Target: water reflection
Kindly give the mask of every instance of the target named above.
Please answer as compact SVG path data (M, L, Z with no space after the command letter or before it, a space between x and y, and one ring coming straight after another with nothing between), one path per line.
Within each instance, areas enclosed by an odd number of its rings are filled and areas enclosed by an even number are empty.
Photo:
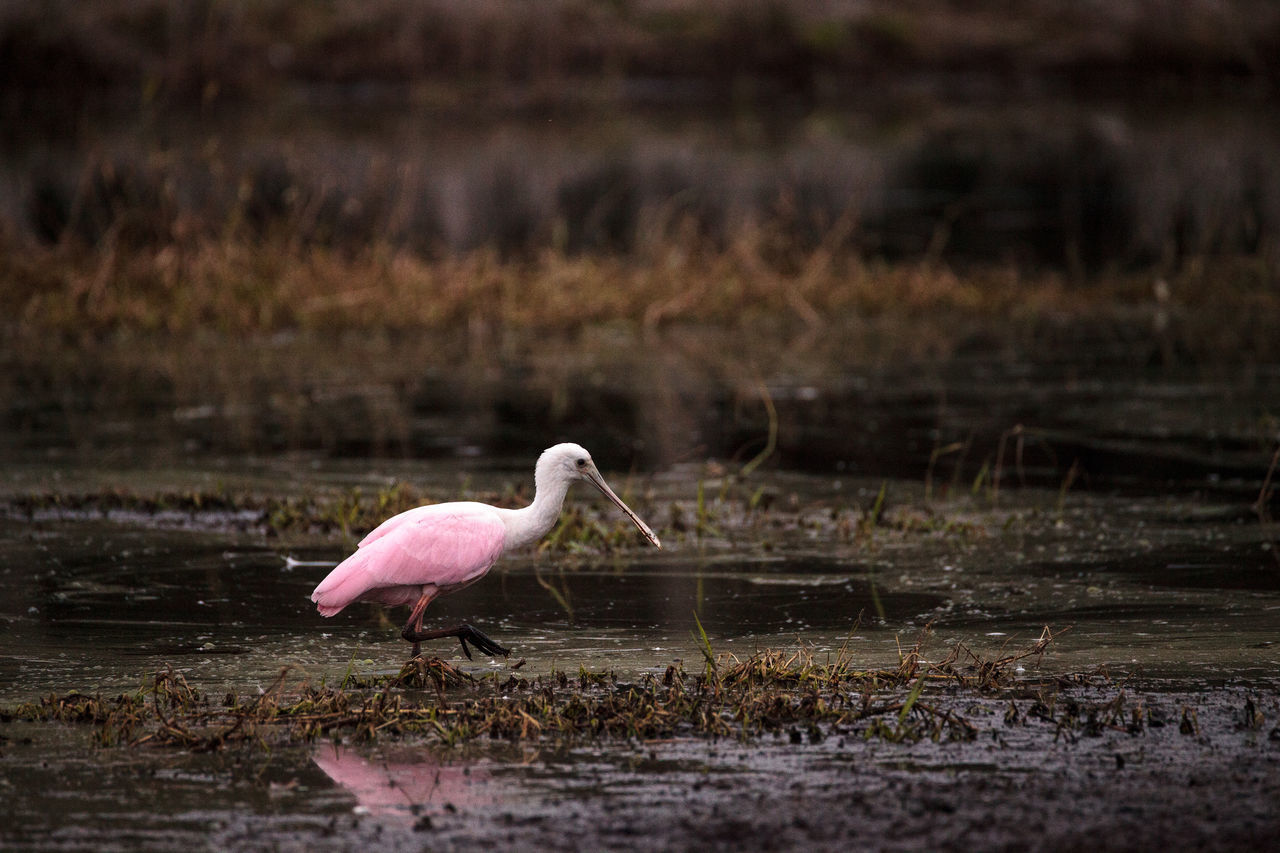
M1274 543L1266 529L1216 514L1193 523L1166 499L1075 498L1040 525L1032 516L1004 531L997 523L979 535L895 537L830 556L831 545L785 543L762 553L754 540L705 552L694 544L673 539L671 552L642 559L525 554L509 559L480 584L435 603L428 617L441 625L467 619L515 650L512 659L465 661L452 641L427 648L478 675L522 664L522 676L582 666L633 678L679 661L700 661L695 613L717 651L746 657L757 649L804 644L822 656L846 650L867 666L894 665L900 646L909 646L932 625L931 652L943 653L954 642L1030 643L1046 625L1071 628L1055 645L1048 665L1055 670L1109 665L1124 671L1208 678L1228 673L1263 677L1278 664ZM321 620L307 598L326 566L287 565L279 553L209 532L192 533L85 520L35 523L0 519L0 572L10 593L0 599L0 701L23 701L54 691L135 689L168 666L215 690L264 688L287 666L291 683L331 681L346 672L391 673L403 662L407 649L397 632L402 613L359 604L333 620Z
M544 341L541 359L473 357L431 340L333 342L305 336L252 348L177 344L171 361L106 343L90 357L66 360L43 353L11 354L12 370L1 372L0 453L12 461L88 460L134 467L222 459L236 469L279 461L289 468L336 459L463 459L467 476L493 469L526 468L543 448L561 438L589 447L605 471L660 471L690 460L747 460L763 447L770 427L766 393L777 414L777 449L769 466L834 475L921 479L929 475L941 494L968 489L985 469L1008 483L1058 487L1071 475L1072 488L1209 489L1256 496L1274 445L1267 429L1280 388L1275 341L1245 366L1233 352L1206 353L1188 364L1151 364L1151 339L1123 322L1050 330L1030 340L984 337L980 329L938 328L924 323L863 325L809 343L722 332L663 332L651 340L622 333L606 340ZM894 331L904 340L930 340L934 353L915 353L904 343L878 351ZM362 365L358 384L345 378L351 362ZM184 365L196 359L205 365L197 377ZM137 383L144 369L165 381Z
M356 799L355 813L386 819L408 826L422 825L423 817L469 811L495 803L501 799L501 787L482 763L445 760L432 748L406 748L370 757L340 745L326 744L316 749L311 756L313 762L334 782Z

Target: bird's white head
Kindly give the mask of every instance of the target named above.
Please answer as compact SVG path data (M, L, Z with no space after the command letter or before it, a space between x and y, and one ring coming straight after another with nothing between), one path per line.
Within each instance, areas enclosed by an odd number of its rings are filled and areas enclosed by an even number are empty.
M661 544L658 538L652 531L609 487L587 451L577 443L561 443L548 448L540 455L535 470L535 487L538 491L554 489L556 483L566 486L576 480L585 480L591 483L624 512L652 544L660 548Z
M588 451L576 443L561 443L546 449L539 457L535 471L535 479L539 485L552 480L560 480L571 483L575 480L588 478L586 472L596 470L595 465Z

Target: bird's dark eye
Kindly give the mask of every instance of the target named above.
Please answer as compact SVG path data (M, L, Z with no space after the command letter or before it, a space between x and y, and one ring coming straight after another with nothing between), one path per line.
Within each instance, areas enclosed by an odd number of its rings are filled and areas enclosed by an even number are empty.
M579 458L575 461L578 468L584 468L588 461L584 458Z

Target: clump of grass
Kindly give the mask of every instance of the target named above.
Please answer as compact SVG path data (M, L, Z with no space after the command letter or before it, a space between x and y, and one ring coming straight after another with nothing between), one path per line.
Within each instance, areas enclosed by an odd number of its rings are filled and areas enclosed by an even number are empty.
M1063 629L1055 634L1047 626L1039 637L1030 647L995 658L987 658L976 653L964 643L958 643L942 661L932 665L932 670L940 675L953 679L962 686L982 691L996 690L1007 685L1014 666L1028 659L1040 660L1052 641L1070 628Z
M474 681L469 674L438 658L427 658L420 655L406 662L399 672L389 684L390 687L397 687L421 689L430 686L441 692L448 688L455 688Z
M560 670L526 679L514 672L477 679L438 659L417 657L393 675L364 678L348 675L339 687L305 684L286 692L287 667L267 689L248 699L229 692L219 702L191 687L180 674L164 669L144 688L112 698L74 693L50 697L0 712L0 718L93 725L99 745L174 745L195 750L217 750L236 744L306 743L321 738L371 739L415 735L451 744L481 737L511 740L707 736L749 739L772 733L816 739L835 733L902 742L972 738L977 728L956 709L954 690L939 695L932 685L942 682L984 695L1022 683L1008 672L1013 663L1042 654L1055 635L1047 630L1029 649L988 660L960 645L939 664L925 664L920 651L926 635L900 654L898 666L876 669L859 666L846 645L835 657L820 660L809 650L760 650L743 661L732 655L714 656L709 638L702 634L707 665L700 674L690 674L674 663L660 676L650 673L634 683L621 682L614 672L580 669L576 678ZM1024 716L1049 720L1065 731L1079 728L1080 709L1041 698ZM1121 698L1111 711L1096 710L1096 726L1114 725L1124 706ZM960 670L961 659L977 667L978 678Z

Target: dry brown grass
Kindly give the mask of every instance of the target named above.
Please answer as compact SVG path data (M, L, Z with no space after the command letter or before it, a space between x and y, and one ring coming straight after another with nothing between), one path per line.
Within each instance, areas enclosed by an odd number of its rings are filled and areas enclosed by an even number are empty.
M747 235L725 248L673 247L655 257L570 256L549 250L528 258L504 259L486 249L433 259L387 248L355 253L246 241L216 241L93 251L14 245L0 252L1 307L12 331L79 338L122 330L178 334L207 330L234 334L292 329L453 330L470 327L571 332L594 324L622 322L653 329L671 323L738 324L773 319L818 329L841 317L951 313L978 318L1032 319L1094 310L1100 305L1154 305L1152 273L1117 275L1080 283L1056 272L1023 273L1009 267L977 268L962 272L929 262L887 264L816 250L794 262L779 264L763 243ZM1173 282L1172 290L1185 305L1225 298L1236 308L1275 309L1280 292L1261 263L1227 260L1191 267Z

